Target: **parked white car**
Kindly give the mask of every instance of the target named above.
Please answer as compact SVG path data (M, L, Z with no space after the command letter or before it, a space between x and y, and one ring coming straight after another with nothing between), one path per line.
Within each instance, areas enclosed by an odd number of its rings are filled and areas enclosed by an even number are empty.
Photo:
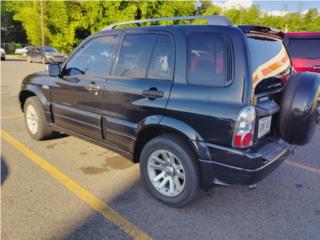
M1 58L1 60L5 60L5 50L2 48L0 48Z
M27 52L28 52L30 47L28 46L26 46L26 47L18 49L15 50L15 54L27 54Z

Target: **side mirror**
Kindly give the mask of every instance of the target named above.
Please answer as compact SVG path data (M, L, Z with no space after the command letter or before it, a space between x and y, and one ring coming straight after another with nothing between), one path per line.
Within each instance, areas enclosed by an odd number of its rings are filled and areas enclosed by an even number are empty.
M61 71L60 66L61 65L56 63L52 63L48 65L48 70L49 76L54 77L55 77L59 76Z

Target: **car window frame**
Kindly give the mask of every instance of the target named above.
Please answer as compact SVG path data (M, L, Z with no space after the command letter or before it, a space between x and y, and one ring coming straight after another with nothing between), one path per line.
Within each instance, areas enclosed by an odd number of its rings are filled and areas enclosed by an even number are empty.
M199 30L195 30L188 32L186 35L186 84L194 86L202 87L219 88L224 88L228 87L233 84L234 78L234 51L232 41L224 34L220 32L211 31ZM224 55L224 65L225 67L224 72L225 78L221 86L219 85L214 85L198 84L191 82L190 83L188 71L191 66L190 67L189 56L189 36L195 33L203 33L214 34L222 36L223 40L224 50L225 48ZM228 79L228 70L232 71L231 72L231 79ZM228 56L228 55L228 50L230 54L230 56ZM230 68L229 64L231 64L231 69L228 68Z
M62 78L67 77L69 78L73 76L84 76L96 78L107 78L111 76L111 72L113 68L115 62L115 58L117 54L121 37L121 33L117 32L111 32L113 33L106 34L102 34L98 35L90 36L79 45L72 53L63 64L61 67L62 70L61 73ZM112 55L111 66L109 70L104 76L97 74L90 74L74 75L70 76L66 75L64 75L64 70L65 72L66 67L71 60L72 59L76 56L78 52L82 49L91 41L98 38L108 37L109 36L116 36L117 38L114 50Z
M146 79L150 79L163 80L173 81L174 76L175 66L176 48L174 39L172 35L171 34L163 33L157 33L157 36L152 50L151 57L149 61L148 68L146 74ZM154 54L154 52L158 42L158 40L161 35L169 37L170 40L172 45L172 54L173 52L172 61L172 70L168 79L160 78L148 78L149 70L150 72L150 67Z
M159 35L165 35L169 37L172 43L173 49L173 70L171 74L171 79L158 79L156 80L167 81L172 81L174 80L175 72L176 50L176 45L174 36L169 32L168 31L156 30L152 31L148 30L142 30L135 29L131 30L126 30L121 33L121 37L120 37L117 51L113 65L111 73L111 77L114 79L125 80L137 79L146 80L150 80L153 78L147 78L147 74L148 74L155 46L156 46L157 40ZM152 48L150 57L144 78L136 78L125 76L116 76L115 74L116 68L118 64L120 53L122 47L126 36L129 35L140 35L142 34L153 34L155 35L155 39Z

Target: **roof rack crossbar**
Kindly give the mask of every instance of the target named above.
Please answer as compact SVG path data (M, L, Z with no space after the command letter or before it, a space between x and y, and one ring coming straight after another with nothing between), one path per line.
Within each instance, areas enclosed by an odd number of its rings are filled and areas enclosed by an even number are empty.
M160 18L146 19L129 21L121 22L109 25L105 28L103 29L105 30L109 30L113 29L118 26L123 25L132 24L136 24L150 22L169 21L182 20L186 20L203 19L207 19L209 25L218 25L229 26L233 24L229 21L229 19L224 16L218 15L212 15L210 16L188 16L172 17Z

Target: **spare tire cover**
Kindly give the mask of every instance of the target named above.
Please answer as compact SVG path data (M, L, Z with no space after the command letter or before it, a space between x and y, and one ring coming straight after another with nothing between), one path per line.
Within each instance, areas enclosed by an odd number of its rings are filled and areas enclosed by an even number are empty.
M319 112L317 108L319 108L320 86L320 74L306 72L296 74L290 77L288 81L288 85L285 90L281 100L279 131L282 138L291 144L299 145L303 145L309 142L313 135L316 125L319 120Z

